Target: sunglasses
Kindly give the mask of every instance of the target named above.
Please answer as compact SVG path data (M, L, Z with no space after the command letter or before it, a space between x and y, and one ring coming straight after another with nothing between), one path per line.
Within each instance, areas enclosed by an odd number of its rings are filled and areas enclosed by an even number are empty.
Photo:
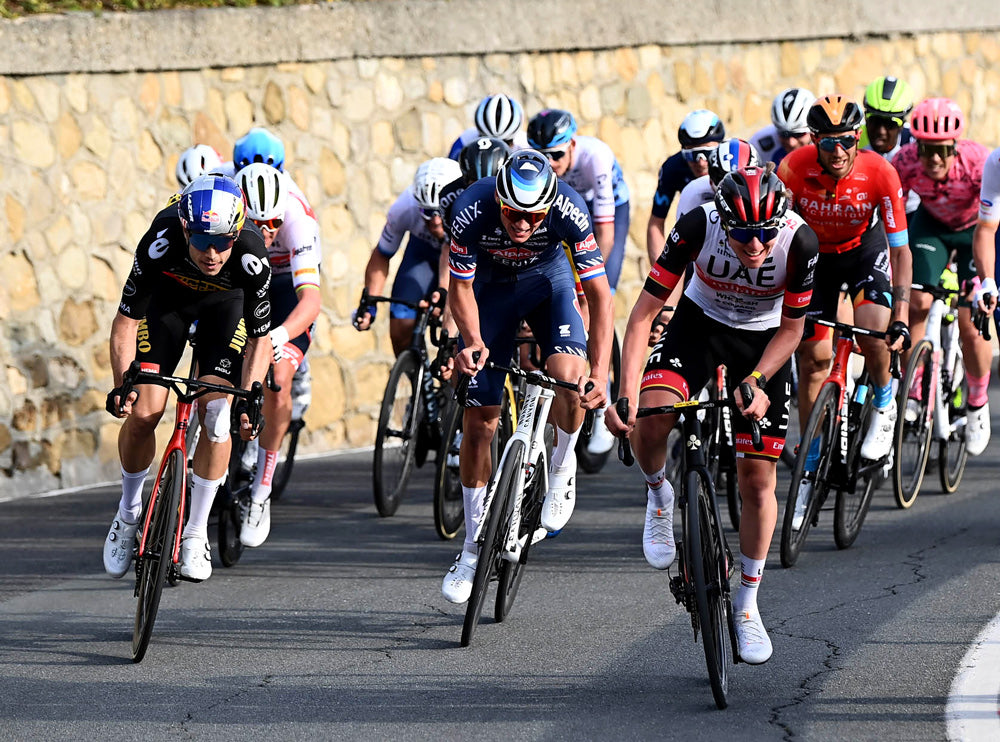
M512 222L517 222L523 220L528 222L532 227L540 223L546 217L548 210L536 212L528 212L515 209L501 204L501 212L504 217Z
M253 220L256 225L263 230L266 229L269 231L274 232L279 230L283 224L283 218L276 217L268 220Z
M707 161L710 153L715 147L695 147L697 148L684 149L680 150L685 161L690 162L695 162L699 160Z
M808 135L810 133L807 131L802 131L798 132L790 131L778 131L779 138L788 139L800 139Z
M741 244L748 244L756 237L762 244L766 244L776 239L780 231L780 227L759 227L755 228L743 227L727 227L726 231L729 237Z
M434 209L420 208L421 215L424 220L429 221L437 217L441 217L442 213L440 209Z
M858 137L853 134L838 136L829 136L821 137L818 141L818 146L820 150L827 152L835 152L838 146L842 147L844 150L848 150L857 145Z
M956 148L954 144L937 144L921 142L917 142L917 152L920 157L930 158L936 155L943 159L956 154Z
M876 128L897 129L902 127L903 123L902 117L889 116L869 115L866 119L866 124L868 128Z
M557 161L561 160L564 156L568 154L568 148L563 148L559 149L545 150L541 152L545 157L553 161Z
M225 252L231 249L235 241L235 235L210 235L206 234L190 233L188 236L188 241L190 245L200 252L205 252L212 248L219 252Z

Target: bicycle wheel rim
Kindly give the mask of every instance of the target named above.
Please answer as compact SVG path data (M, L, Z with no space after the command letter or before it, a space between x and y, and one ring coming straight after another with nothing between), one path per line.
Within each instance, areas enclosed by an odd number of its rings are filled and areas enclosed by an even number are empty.
M153 510L143 556L137 558L137 571L142 571L136 586L137 600L132 639L132 658L135 663L140 662L145 656L157 615L163 588L172 561L174 541L178 524L184 462L181 452L175 449L171 454L159 484L155 499L151 498Z
M932 431L928 405L931 398L930 385L933 379L933 347L929 341L922 340L914 350L899 390L898 407L902 413L894 434L893 493L898 508L905 509L911 507L921 488L929 456ZM910 404L908 400L919 394L920 400L913 400L917 409L915 420L907 421L907 408ZM915 390L918 371L921 375L919 392Z
M859 534L868 511L873 493L876 487L878 475L877 471L870 470L866 473L856 475L853 490L848 485L838 488L835 501L833 530L835 543L838 549L844 549L853 544ZM848 461L848 470L858 467L861 461L860 449L862 442L862 431L867 431L874 409L873 405L874 393L870 385L865 398L865 403L859 408L855 402L851 402L850 415L856 424L852 426L858 433L850 442Z
M464 409L453 403L446 413L441 446L436 456L435 467L434 512L435 528L439 537L445 540L452 540L462 527L464 520L464 502L458 466L450 466L448 462L449 456L454 456L456 460L459 453L459 447L456 443L456 438L461 429Z
M417 427L423 414L423 402L419 387L421 366L415 353L407 350L398 357L390 374L381 406L373 456L373 493L377 510L380 516L387 517L394 514L399 505L414 463Z
M938 451L939 465L939 477L943 492L950 495L956 491L963 477L968 458L968 454L964 430L953 432L948 439L940 442ZM949 397L946 404L950 423L954 423L955 419L967 415L968 386L964 375L959 385L948 393Z
M515 601L521 581L523 577L529 551L532 546L533 536L540 523L543 502L545 494L541 489L542 478L539 473L547 470L547 463L541 455L534 468L535 473L530 482L525 484L525 490L522 500L522 509L518 537L526 539L519 559L516 563L501 559L495 608L495 620L499 623L506 618Z

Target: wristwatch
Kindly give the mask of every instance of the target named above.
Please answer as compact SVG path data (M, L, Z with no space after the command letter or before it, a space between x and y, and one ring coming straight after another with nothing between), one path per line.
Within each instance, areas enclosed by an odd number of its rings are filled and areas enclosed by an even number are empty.
M758 388L761 389L767 384L767 378L762 372L755 370L750 375L755 381Z

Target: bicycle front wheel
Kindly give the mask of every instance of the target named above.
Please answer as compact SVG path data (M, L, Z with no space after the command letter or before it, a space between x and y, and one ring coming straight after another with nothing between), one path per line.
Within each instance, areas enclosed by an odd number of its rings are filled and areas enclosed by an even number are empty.
M898 507L904 509L911 507L920 491L929 454L932 430L930 405L933 376L933 346L930 341L921 340L913 351L899 390L898 401L900 416L894 433L893 482L893 494Z
M144 553L136 558L136 580L135 593L137 599L132 642L132 658L135 663L140 662L146 653L157 614L163 589L173 558L173 549L179 524L179 510L184 479L183 472L186 463L180 450L172 450L163 474L146 507L153 508L145 538ZM142 516L145 523L146 512Z
M523 465L524 445L521 441L512 441L500 474L493 500L484 516L485 520L478 543L479 547L479 556L471 593L466 612L460 646L468 646L471 642L479 622L490 580L497 573L506 535L512 504L513 489L517 486L519 468Z
M435 528L439 537L446 540L453 539L461 528L464 520L464 502L459 470L459 457L464 409L453 401L447 409L443 421L442 441L435 462L434 516Z
M784 513L782 525L780 554L782 566L788 568L795 564L811 528L817 519L820 508L829 488L828 473L837 433L837 408L839 387L834 382L827 382L822 387L811 412L801 439ZM811 448L819 451L818 458L810 468L806 466ZM796 508L801 490L806 502L799 508L800 522L796 517Z
M949 390L942 390L950 425L952 431L948 438L940 442L938 451L939 475L942 488L947 495L956 491L963 477L968 458L964 425L956 425L956 421L966 417L968 413L968 387L966 379L963 373L961 380Z
M702 635L702 644L714 699L719 710L727 707L728 677L728 666L731 662L730 653L729 616L721 581L724 573L728 582L725 551L720 525L716 522L710 505L712 484L704 471L690 471L687 476L687 538L690 542L690 565Z
M411 350L406 350L397 358L389 376L380 411L373 458L373 491L376 508L380 516L387 517L395 513L399 505L415 461L416 433L424 411L420 386L422 367L418 354Z
M505 619L514 603L523 575L529 550L532 545L534 535L539 526L545 493L542 488L543 477L541 473L547 470L548 465L544 455L540 455L533 468L534 474L524 486L518 536L523 543L519 559L515 563L501 558L498 580L498 584L494 616L498 623ZM515 491L518 482L522 480L522 475L515 478ZM512 500L516 495L516 491L511 494ZM523 461L520 468L524 469Z

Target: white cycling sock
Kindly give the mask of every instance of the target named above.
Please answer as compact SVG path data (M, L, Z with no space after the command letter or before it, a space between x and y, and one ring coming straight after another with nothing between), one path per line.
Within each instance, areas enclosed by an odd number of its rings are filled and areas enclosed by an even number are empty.
M478 546L475 540L476 532L482 519L487 486L475 487L469 487L462 485L463 496L465 508L464 514L466 530L463 550L474 554L478 554Z
M208 535L207 528L209 515L217 490L226 477L215 480L207 480L196 474L191 474L191 491L189 517L182 533L182 537L196 536L207 539Z
M122 467L122 493L119 506L119 515L121 519L129 523L134 523L138 521L142 508L142 491L144 483L149 471L148 467L140 472L132 473L126 472Z
M272 488L272 481L278 458L278 451L269 451L258 445L258 453L256 470L251 490L251 498L254 503L262 503L269 498Z
M766 559L752 559L740 553L741 567L741 579L740 586L733 597L733 608L735 613L757 613L757 595Z
M576 443L582 428L582 424L574 432L569 433L556 426L556 439L552 454L552 468L562 467L566 465L566 460L574 451Z
M659 509L665 510L673 507L674 492L671 483L665 479L665 467L661 467L657 472L651 474L643 471L647 486L647 493L649 502Z

